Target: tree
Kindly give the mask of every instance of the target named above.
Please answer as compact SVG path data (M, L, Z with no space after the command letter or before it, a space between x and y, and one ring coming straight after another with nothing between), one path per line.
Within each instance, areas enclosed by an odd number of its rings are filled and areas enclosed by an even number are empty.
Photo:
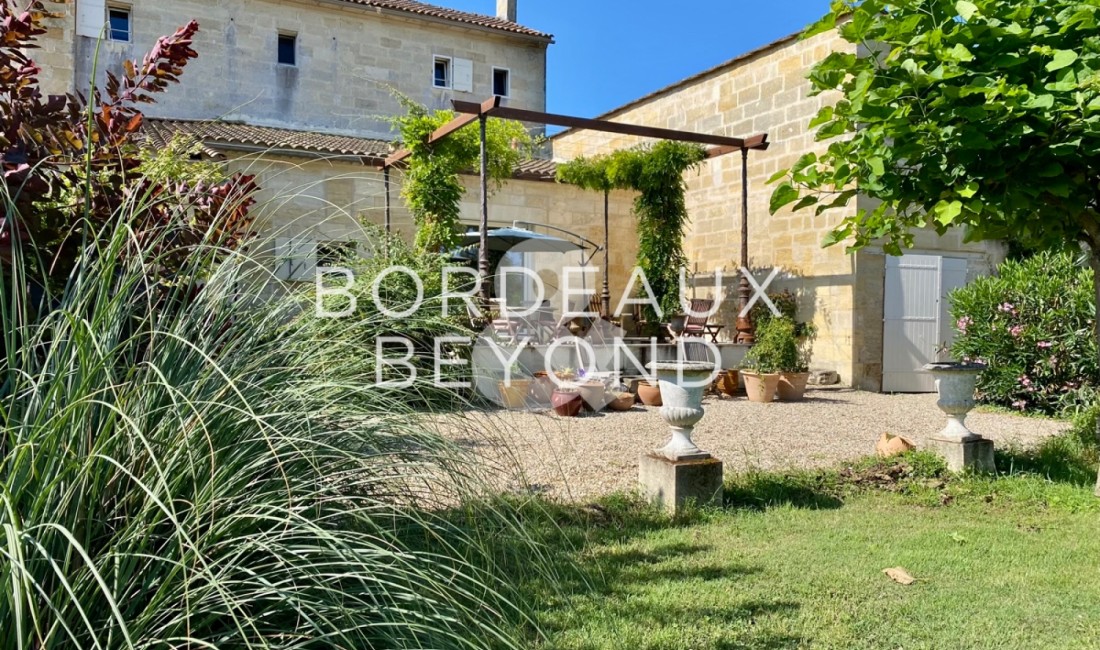
M1039 249L1070 249L1085 245L1095 278L1094 292L1100 299L1100 75L1100 39L1097 4L1078 0L862 0L833 0L831 12L807 31L806 37L836 28L842 39L859 47L862 52L834 52L812 68L809 78L815 93L840 91L837 103L824 107L812 121L818 140L831 142L823 155L808 154L773 178L772 212L794 202L794 209L841 207L860 194L880 201L875 207L861 208L838 224L825 239L825 246L847 241L851 250L881 242L886 253L897 254L912 242L912 231L928 227L941 234L954 227L964 227L970 239L1006 239ZM1100 316L1094 318L1094 334L1100 340Z
M428 144L428 138L435 130L454 119L455 112L444 110L432 112L404 96L397 95L408 113L393 120L404 146L411 154L407 159L402 194L413 216L417 230L415 244L418 251L446 252L457 244L459 237L460 202L466 190L459 179L459 174L477 169L480 158L480 139L478 129L473 125L463 128L436 142ZM524 126L516 121L489 119L486 132L490 180L498 187L513 174L519 162L529 155L536 143Z

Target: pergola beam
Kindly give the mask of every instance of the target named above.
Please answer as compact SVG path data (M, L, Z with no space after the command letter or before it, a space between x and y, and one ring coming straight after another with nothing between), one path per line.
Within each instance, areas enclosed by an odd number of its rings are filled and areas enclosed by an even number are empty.
M465 112L438 128L427 138L426 143L432 144L441 140L470 124L477 122L481 114L488 114L498 107L501 99L498 95L479 104L471 104L478 107L478 111L473 113ZM412 153L407 149L402 149L389 156L383 163L383 168L394 166L408 157Z
M734 150L747 149L767 149L766 134L756 135L746 139L616 122L607 120L576 117L508 107L499 107L486 110L483 104L453 100L452 104L456 112L477 115L489 114L494 117L525 122L614 133L649 138L689 142L719 146L730 147Z

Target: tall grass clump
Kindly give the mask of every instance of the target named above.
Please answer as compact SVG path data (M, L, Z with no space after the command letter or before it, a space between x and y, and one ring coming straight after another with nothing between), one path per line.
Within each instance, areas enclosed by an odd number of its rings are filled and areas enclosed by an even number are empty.
M505 549L538 571L540 548L525 537L508 509L480 499L476 471L453 448L422 427L397 394L371 390L371 370L352 356L336 364L314 319L302 317L313 298L293 292L279 303L261 303L245 288L256 285L242 252L222 246L213 227L183 252L171 227L150 242L144 216L169 214L185 225L191 205L174 203L171 195L132 194L106 227L86 230L72 273L62 285L35 276L34 250L15 241L5 256L0 303L3 337L0 396L0 647L19 650L65 648L512 648L507 632L524 613L495 562Z

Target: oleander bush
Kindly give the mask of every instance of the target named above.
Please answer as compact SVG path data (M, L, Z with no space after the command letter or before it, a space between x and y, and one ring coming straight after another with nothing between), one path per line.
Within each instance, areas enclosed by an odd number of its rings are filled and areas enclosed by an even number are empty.
M1019 260L1008 260L1001 265L995 275L981 278L951 293L951 313L958 333L950 351L956 359L981 361L989 366L979 377L978 396L982 402L1035 413L1056 414L1094 404L1100 380L1100 365L1093 335L1095 304L1092 283L1093 272L1069 253L1044 252Z

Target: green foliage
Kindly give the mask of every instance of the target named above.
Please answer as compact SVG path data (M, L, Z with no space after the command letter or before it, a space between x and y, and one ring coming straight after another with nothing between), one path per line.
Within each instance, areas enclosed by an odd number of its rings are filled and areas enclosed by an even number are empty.
M638 218L639 245L637 262L650 284L663 315L682 313L679 291L679 273L688 264L682 245L689 219L686 208L684 172L697 167L705 158L705 151L700 145L662 140L651 146L616 151L608 155L577 159L562 166L558 173L558 180L592 190L629 189L637 192L633 209ZM647 318L655 322L661 319L647 306Z
M189 186L197 186L201 184L216 184L224 182L228 178L223 164L195 159L202 153L202 144L192 137L177 133L167 145L161 148L144 147L138 154L141 163L136 169L136 173L152 182L160 184L183 183Z
M764 373L783 372L803 372L807 369L804 357L800 350L798 339L795 334L795 323L787 317L772 317L757 326L755 342L742 361L742 368Z
M480 169L480 131L476 122L435 143L428 144L427 139L436 130L456 117L455 112L444 110L430 112L424 107L403 96L398 97L407 111L405 115L393 119L393 124L400 134L403 146L411 152L404 175L402 194L417 226L416 245L419 251L441 252L454 248L459 238L460 203L465 191L458 174ZM488 174L491 184L498 188L506 179L511 178L519 162L529 155L537 143L520 122L490 118L487 124Z
M979 377L977 396L982 402L1037 413L1053 414L1095 403L1100 382L1097 343L1091 334L1095 309L1092 271L1077 264L1069 253L1041 253L1028 258L1003 262L995 276L983 277L952 292L950 311L958 332L951 352L959 360L981 360L990 366Z
M618 189L613 183L610 173L611 158L607 155L599 155L592 157L579 157L559 165L556 172L556 177L558 182L574 185L586 190L607 192L613 189Z
M1095 195L1100 176L1100 49L1092 46L1097 37L1099 5L1079 0L933 0L913 2L833 0L831 13L810 29L807 37L836 27L844 41L872 50L874 57L838 51L816 64L808 76L815 92L840 91L841 99L823 108L809 125L817 128L817 139L831 143L821 155L810 153L773 178L772 212L797 201L795 209L815 207L817 211L845 205L858 193L882 201L843 220L827 238L826 245L849 240L854 248L884 240L886 252L897 254L912 242L912 229L929 228L941 233L954 226L966 226L970 238L983 239L1005 238L1036 248L1065 248L1081 240L1100 250L1100 219Z
M11 0L0 0L0 149L5 197L15 207L0 217L0 257L7 255L13 241L28 241L35 251L24 262L37 268L38 279L58 287L68 281L78 255L106 225L123 220L133 229L135 242L156 241L175 253L162 256L160 267L148 269L166 281L177 282L187 248L198 244L217 227L219 239L228 250L238 246L251 227L249 212L255 187L252 176L220 176L218 182L192 182L188 179L138 171L146 161L138 154L138 135L144 119L137 106L155 101L156 95L168 89L197 54L191 46L199 25L193 20L170 36L161 37L142 61L123 61L121 77L107 72L107 83L87 93L47 97L42 93L38 76L40 69L31 59L38 37L46 32L47 19L55 18L40 0L18 3ZM164 170L168 152L153 167ZM190 208L182 213L174 207L186 202ZM127 199L140 196L140 209ZM159 237L169 231L173 237Z
M1009 445L997 451L996 463L999 470L1009 476L1032 475L1044 480L1070 484L1085 488L1093 486L1096 478L1096 468L1100 461L1100 438L1097 427L1097 418L1100 413L1100 407L1092 406L1079 412L1073 419L1069 430L1044 440L1032 449Z
M322 354L331 356L331 363L337 364L350 355L360 360L371 374L377 361L377 341L379 336L402 337L414 344L414 355L411 361L417 372L416 382L410 387L373 386L372 392L391 395L411 407L439 409L445 406L469 405L463 399L470 394L436 386L434 341L439 337L473 337L475 333L469 329L470 320L462 300L449 300L449 315L443 316L442 293L443 268L449 264L444 257L435 253L418 251L396 236L388 236L378 226L364 225L365 235L380 248L384 241L387 254L365 258L354 256L340 264L353 272L355 280L349 291L356 301L356 308L350 317L333 319L312 317L308 312L300 320L316 331L317 336L329 342ZM423 292L421 306L407 318L391 318L379 310L373 299L373 285L378 281L380 301L389 311L402 313L409 310L416 303L418 290L415 282L406 272L390 273L392 267L406 267L420 279ZM469 366L444 365L440 366L441 382L469 381ZM469 362L472 346L455 344L442 348L450 360ZM341 312L349 306L347 297L331 294L324 297L324 307L331 312ZM468 291L471 287L461 284L464 280L472 284L473 280L464 274L450 277L450 291ZM400 381L409 373L405 367L393 369L383 366L385 381ZM401 343L386 354L390 359L403 357L406 351ZM342 276L338 276L338 285L343 283Z
M214 268L197 296L186 286L151 284L145 269L163 264L165 247L155 239L134 251L132 231L123 224L93 235L64 291L38 300L19 245L0 278L0 554L0 648L451 648L519 648L507 626L525 621L510 575L501 575L502 547L524 560L519 572L540 572L542 551L516 522L513 507L491 501L472 471L478 465L411 412L407 396L374 389L373 364L312 317L313 297L305 288L286 287L288 299L259 305L240 292L258 279L248 273L263 262L234 255L235 263L215 264L223 250L218 239L190 249L180 272ZM188 215L188 203L164 205L175 219ZM375 323L377 335L392 330L393 322ZM123 204L135 217L141 206Z

